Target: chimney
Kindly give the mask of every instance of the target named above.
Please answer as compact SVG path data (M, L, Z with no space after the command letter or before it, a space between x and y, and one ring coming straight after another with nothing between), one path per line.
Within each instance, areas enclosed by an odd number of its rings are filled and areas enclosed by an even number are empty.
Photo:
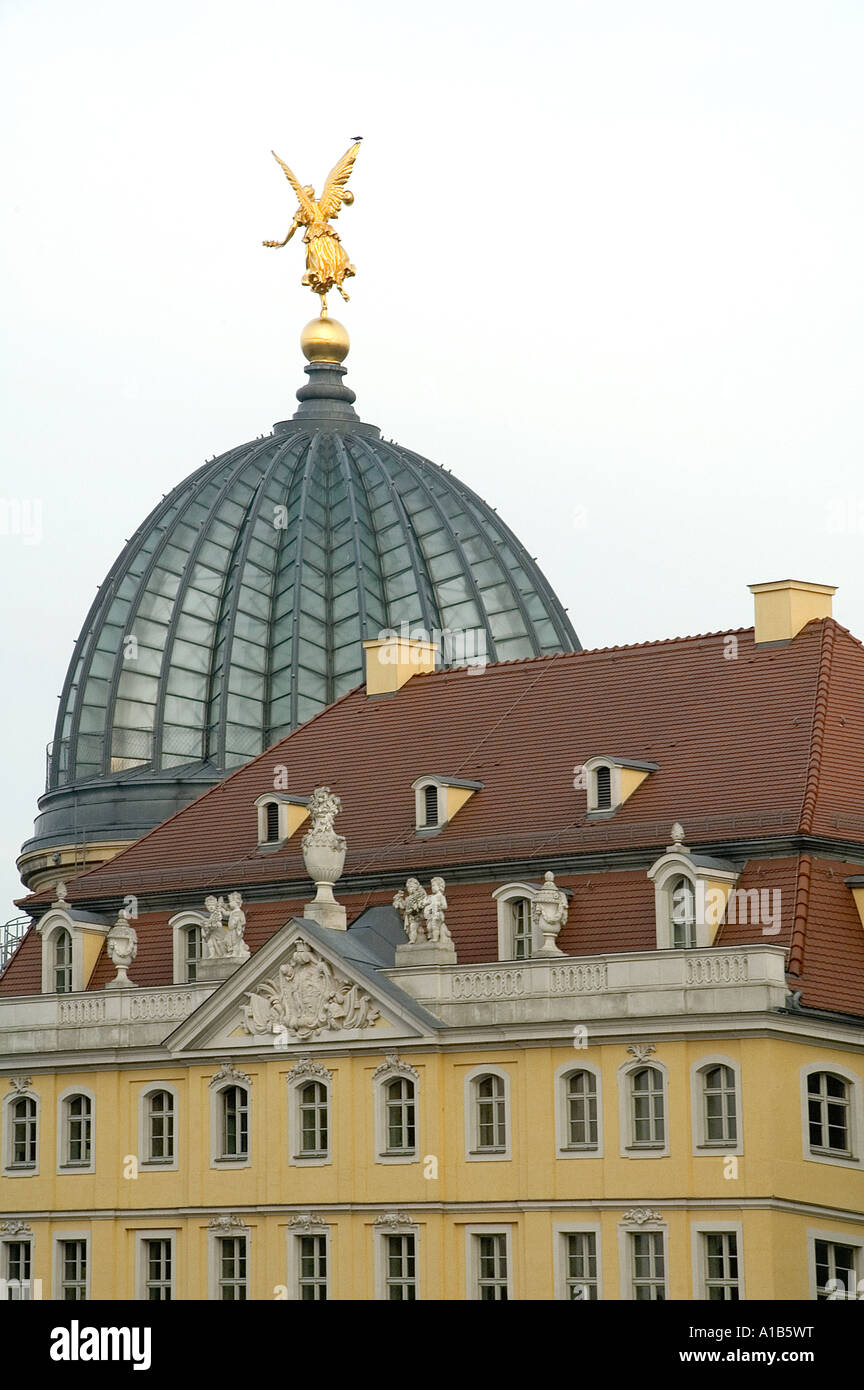
M430 641L413 639L393 633L392 636L366 641L362 644L366 654L366 691L369 696L394 693L416 674L434 672L438 645Z
M754 596L755 618L755 642L757 646L788 642L810 621L832 616L832 597L837 587L804 581L786 580L754 584L749 587Z

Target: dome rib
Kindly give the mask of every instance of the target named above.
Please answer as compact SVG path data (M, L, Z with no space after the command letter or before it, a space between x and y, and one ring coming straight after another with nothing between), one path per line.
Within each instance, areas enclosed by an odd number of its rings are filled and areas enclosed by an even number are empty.
M442 527L450 538L453 550L461 562L462 575L466 580L476 607L479 621L483 626L488 646L488 658L493 661L496 659L496 647L486 611L468 559L448 517L431 488L426 483L421 470L411 463L412 453L406 449L401 452L406 467L426 496L440 519ZM385 445L391 454L396 452L392 445ZM441 628L450 626L442 622Z
M138 602L166 544L170 533L168 522L182 517L194 499L195 487L185 481L164 498L133 536L115 563L103 587L104 601L91 626L86 625L81 635L90 638L82 646L81 667L77 682L78 698L73 709L69 733L67 768L70 781L78 780L81 737L81 719L87 703L84 697L93 674L93 662L100 637L104 631L115 604L122 601L119 591L153 531L165 522L160 540L155 546L140 578L136 598ZM117 684L124 657L123 641L117 646L108 680L103 708L106 718L101 737L102 746L99 759L100 771L84 775L95 776L109 772L111 765L110 741L107 730L108 712L114 710ZM131 598L121 626L128 632L131 612L136 605ZM57 739L62 744L62 724L66 713L61 701L61 713L58 718ZM73 656L72 671L76 664Z
M369 461L371 467L376 467L384 480L388 493L403 527L421 613L421 624L429 631L442 626L440 615L435 604L434 588L428 582L428 577L421 561L418 542L402 499L396 488L391 474L383 458L372 451L367 440L359 438L356 442ZM385 583L385 602L388 624L392 627L394 623ZM379 534L376 529L376 540Z
M198 485L175 519L175 525L181 524L193 507L207 507L198 524L198 532L178 577L178 582L171 602L172 608L163 643L159 664L150 757L144 761L160 767L163 752L164 707L171 670L171 659L177 627L185 612L184 603L189 590L189 579L218 509L243 471L272 447L272 440L251 446L243 446L213 461L221 467L205 466L207 472L199 470ZM113 731L127 727L117 724L116 709L121 681L124 671L124 657L122 646L117 654L108 695L105 736L104 771L110 772L114 761L123 755L113 753ZM141 620L141 605L151 590L150 582L172 540L173 530L166 530L154 553L126 619L126 631L133 636L135 624ZM209 507L202 501L202 494L215 484L216 492ZM220 486L215 479L225 469L225 476ZM201 753L207 755L202 743Z

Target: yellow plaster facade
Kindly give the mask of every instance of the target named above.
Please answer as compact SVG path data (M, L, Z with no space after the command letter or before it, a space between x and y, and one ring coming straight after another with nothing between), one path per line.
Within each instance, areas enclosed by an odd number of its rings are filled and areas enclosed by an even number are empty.
M529 1042L460 1048L401 1048L398 1059L416 1071L416 1154L411 1160L382 1162L375 1131L376 1071L385 1060L380 1053L318 1050L315 1058L331 1072L329 1159L297 1161L290 1125L292 1055L277 1048L234 1061L250 1082L249 1165L210 1166L211 1085L220 1063L210 1060L33 1072L29 1092L40 1102L39 1173L0 1179L3 1218L20 1217L32 1230L32 1273L46 1297L58 1296L56 1241L73 1237L89 1241L89 1298L135 1299L142 1296L139 1239L155 1232L173 1237L175 1298L215 1298L211 1221L228 1214L248 1243L247 1297L255 1300L299 1297L288 1245L299 1235L291 1220L311 1213L329 1236L328 1298L364 1300L383 1296L377 1243L389 1231L411 1230L416 1240L416 1297L461 1300L478 1296L471 1255L471 1237L484 1229L507 1236L509 1298L568 1298L562 1242L568 1232L595 1232L600 1298L633 1298L631 1236L657 1231L665 1249L666 1297L683 1300L705 1296L699 1243L703 1227L737 1231L742 1298L790 1300L813 1298L813 1242L816 1237L864 1247L862 1155L845 1165L813 1158L807 1144L802 1077L808 1068L851 1076L859 1110L864 1082L862 1053L791 1036L723 1035L646 1043L643 1061L619 1040L577 1046ZM741 1107L738 1144L701 1148L694 1073L705 1058L735 1067ZM627 1073L643 1063L661 1068L666 1078L665 1116L668 1153L627 1150ZM473 1077L487 1068L507 1079L507 1154L490 1159L470 1155L465 1098ZM563 1075L584 1065L596 1068L601 1116L599 1154L559 1154ZM139 1133L142 1092L162 1083L176 1094L176 1170L142 1168ZM79 1087L93 1097L93 1172L57 1171L59 1100Z

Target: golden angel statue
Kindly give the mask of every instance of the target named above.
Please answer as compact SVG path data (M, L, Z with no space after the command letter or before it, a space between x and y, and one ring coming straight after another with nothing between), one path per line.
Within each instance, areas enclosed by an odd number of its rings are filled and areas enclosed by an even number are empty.
M301 281L321 297L321 314L326 317L326 295L335 285L346 302L349 298L343 286L345 278L355 275L355 268L349 260L338 235L329 224L337 217L342 203L353 204L353 194L346 186L360 147L358 140L342 157L328 175L321 198L316 200L313 186L301 186L291 169L275 152L271 151L291 184L300 204L288 234L283 241L263 241L264 247L284 247L300 225L305 228L303 240L307 248L306 272Z

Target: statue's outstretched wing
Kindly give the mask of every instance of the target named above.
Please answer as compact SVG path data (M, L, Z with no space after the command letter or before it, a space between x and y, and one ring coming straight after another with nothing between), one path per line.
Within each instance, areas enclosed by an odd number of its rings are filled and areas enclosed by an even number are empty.
M356 142L342 157L329 173L319 203L319 207L323 215L329 219L337 216L343 200L347 183L360 148L360 142Z
M301 207L310 217L314 214L314 206L288 165L274 151L270 151L282 169L295 192Z

